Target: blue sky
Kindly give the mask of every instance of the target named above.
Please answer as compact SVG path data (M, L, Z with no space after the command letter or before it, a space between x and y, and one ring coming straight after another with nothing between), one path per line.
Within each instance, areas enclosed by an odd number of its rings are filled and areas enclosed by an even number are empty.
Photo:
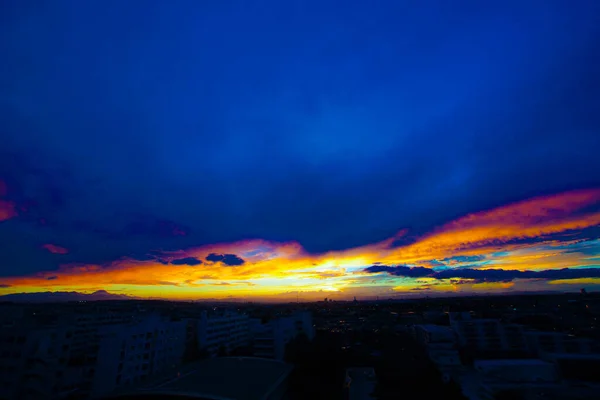
M20 276L55 270L68 263L106 264L123 257L145 257L152 251L171 251L258 238L281 243L296 241L310 254L344 250L384 240L407 228L414 239L466 214L498 208L514 201L600 186L600 113L600 23L600 5L596 1L460 2L266 1L178 2L152 1L5 1L0 12L0 50L6 59L0 72L0 179L7 188L4 202L12 204L17 215L0 223L0 276ZM59 257L41 246L50 243L68 250Z

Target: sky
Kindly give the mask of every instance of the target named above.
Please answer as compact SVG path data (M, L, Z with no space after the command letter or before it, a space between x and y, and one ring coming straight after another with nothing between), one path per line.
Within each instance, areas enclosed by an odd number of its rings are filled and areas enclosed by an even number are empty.
M145 298L192 299L289 300L399 298L440 295L593 290L600 289L600 5L598 1L387 1L271 0L185 1L23 1L7 0L0 5L0 251L0 294L48 291L107 292Z

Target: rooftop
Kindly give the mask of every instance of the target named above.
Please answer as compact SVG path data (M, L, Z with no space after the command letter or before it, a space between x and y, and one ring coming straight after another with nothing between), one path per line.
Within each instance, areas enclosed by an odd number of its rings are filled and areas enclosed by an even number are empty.
M600 360L600 354L596 353L584 353L586 354L578 353L545 353L545 358L554 359L560 359L583 360Z
M289 374L292 369L291 365L279 361L250 357L224 357L205 360L188 365L175 374L164 376L135 389L123 392L113 398L134 398L138 396L161 395L220 400L261 400L267 398Z
M483 366L481 367L490 366L531 366L552 365L545 361L537 359L498 359L496 360L478 360L474 362L475 366Z
M450 327L446 326L442 326L433 324L422 324L416 326L428 332L433 333L437 332L442 333L453 333L453 331Z

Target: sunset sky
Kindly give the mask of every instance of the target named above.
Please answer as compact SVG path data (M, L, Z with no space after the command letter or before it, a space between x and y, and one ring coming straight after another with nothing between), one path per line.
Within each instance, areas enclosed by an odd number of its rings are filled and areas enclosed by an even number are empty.
M0 294L52 291L107 292L146 298L188 299L290 300L399 298L456 294L596 290L600 287L600 1L532 1L474 2L420 1L118 1L7 1L0 5L0 51L4 55L0 75Z

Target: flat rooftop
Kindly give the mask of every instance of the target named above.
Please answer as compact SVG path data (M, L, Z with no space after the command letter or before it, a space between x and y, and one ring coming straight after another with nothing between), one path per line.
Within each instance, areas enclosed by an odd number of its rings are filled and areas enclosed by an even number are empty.
M165 398L172 397L182 397L202 399L237 400L262 400L275 390L290 373L293 367L280 361L250 357L223 357L204 360L187 365L176 373L161 377L136 388L123 391L111 398L118 399L148 397L161 395Z
M442 333L454 333L452 329L451 328L447 326L443 326L432 324L421 324L415 326L418 327L428 332L435 333L435 332Z
M600 361L600 354L596 353L546 353L545 356L551 359L561 359L582 360L587 360Z
M498 359L494 360L477 360L474 362L475 366L531 366L552 365L551 363L538 359Z

